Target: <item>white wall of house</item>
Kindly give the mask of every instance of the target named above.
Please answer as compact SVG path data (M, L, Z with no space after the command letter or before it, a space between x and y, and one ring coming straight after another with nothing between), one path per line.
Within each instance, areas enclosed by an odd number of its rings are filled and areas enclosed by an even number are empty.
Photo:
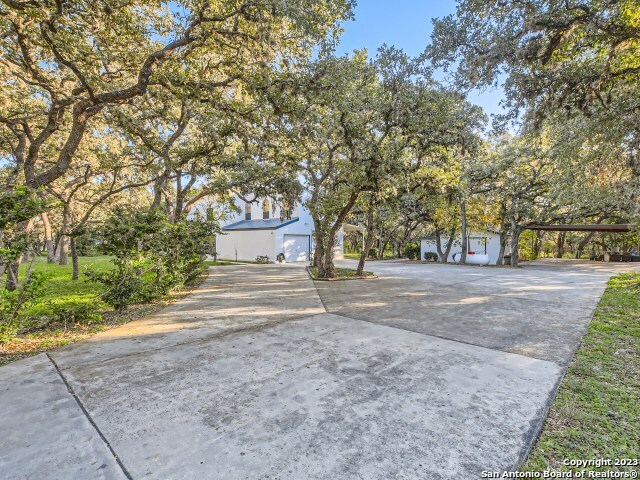
M219 258L229 260L255 261L257 256L268 256L271 261L276 260L276 241L275 230L237 230L225 232L216 236L216 249Z
M489 263L495 265L498 258L500 247L500 237L497 233L481 231L471 231L469 234L469 246L468 251L485 254L485 243L486 245L486 252L489 256ZM437 254L436 244L435 240L425 239L421 239L421 248L420 259L423 260L425 252L432 252ZM459 237L454 240L447 262L453 262L453 255L462 251L461 244L461 238ZM442 247L444 251L448 238L444 235L441 239ZM508 246L505 253L508 253Z

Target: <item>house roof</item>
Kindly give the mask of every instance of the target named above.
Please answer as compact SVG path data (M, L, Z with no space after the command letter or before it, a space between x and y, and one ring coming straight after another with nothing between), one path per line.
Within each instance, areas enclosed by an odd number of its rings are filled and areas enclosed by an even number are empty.
M293 218L283 220L278 218L268 219L243 220L223 227L222 230L225 231L252 230L274 230L298 221L298 216Z

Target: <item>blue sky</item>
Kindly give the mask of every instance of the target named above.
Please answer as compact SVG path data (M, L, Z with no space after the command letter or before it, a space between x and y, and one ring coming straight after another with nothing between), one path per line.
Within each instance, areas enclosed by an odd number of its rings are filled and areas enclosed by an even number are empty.
M414 56L420 54L429 42L432 29L431 19L435 17L441 17L455 12L455 0L359 0L358 5L355 9L355 20L344 24L344 31L338 51L339 55L356 49L367 48L370 56L374 56L378 47L385 43L403 49L407 54ZM491 89L483 92L472 92L469 96L470 101L483 107L487 114L502 113L499 102L503 97L502 90Z

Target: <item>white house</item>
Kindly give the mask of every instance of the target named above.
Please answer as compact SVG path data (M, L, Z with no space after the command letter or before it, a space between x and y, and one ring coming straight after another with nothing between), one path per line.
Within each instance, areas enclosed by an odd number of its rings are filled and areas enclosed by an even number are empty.
M500 248L500 234L487 228L486 230L472 230L468 232L468 253L473 252L473 254L488 255L488 263L492 265L496 265L498 259ZM436 240L434 236L420 238L420 259L423 260L425 252L432 252L437 254ZM454 262L459 261L459 257L462 251L462 239L459 237L454 240L447 262ZM444 251L448 240L448 236L444 235L441 238L442 251ZM509 253L508 241L505 254Z
M232 212L232 216L222 225L222 233L216 236L216 250L219 259L246 261L255 261L258 256L267 256L270 261L276 261L279 254L283 254L285 262L308 262L311 258L314 246L313 237L313 222L309 212L300 202L296 205L291 214L291 218L281 218L281 212L279 207L273 208L271 199L267 198L258 202L246 203L236 196L234 202L239 212ZM343 258L343 230L337 234L334 258Z

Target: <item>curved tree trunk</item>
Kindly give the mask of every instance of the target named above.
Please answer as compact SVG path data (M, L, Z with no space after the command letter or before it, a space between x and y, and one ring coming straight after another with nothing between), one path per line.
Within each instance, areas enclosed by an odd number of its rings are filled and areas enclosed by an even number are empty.
M340 212L329 232L327 237L325 250L322 263L324 278L335 278L335 266L333 262L335 241L338 233L347 216L351 211L359 196L359 192L354 192L350 195L349 199ZM317 271L320 277L320 267Z
M19 285L18 281L18 277L19 263L17 262L11 262L6 265L5 272L7 276L5 287L8 291L16 291Z
M590 243L594 236L595 236L596 232L589 232L579 243L576 250L575 259L579 259L586 246Z
M450 232L449 231L449 236L446 243L444 253L444 263L447 263L455 238L455 228L452 228Z
M26 260L28 260L29 253L32 253L35 257L36 253L31 250L32 243L31 240L31 235L33 228L34 223L34 219L32 217L26 224L24 228L25 236L27 247L26 251L18 257L17 262L18 266L22 264L25 254L26 256Z
M519 266L519 239L522 232L522 227L518 226L517 222L513 216L511 218L511 229L512 233L511 246L511 267L515 268Z
M5 267L5 272L7 276L5 287L8 291L14 291L18 289L19 285L19 269L24 255L20 255L15 261L7 263ZM28 245L29 241L29 238L34 222L31 218L28 222L23 222L18 226L18 230L23 232Z
M383 244L381 249L378 252L378 259L383 260L384 258L384 253L386 250L389 244L389 240L387 239Z
M442 244L441 231L442 230L438 229L434 232L435 240L435 244L439 262L444 263L446 262L446 258L442 249ZM420 259L424 261L424 258Z
M374 218L374 209L372 205L368 212L367 219L367 227L366 238L363 251L361 253L357 269L357 276L362 276L363 275L367 254L370 249L375 241Z

